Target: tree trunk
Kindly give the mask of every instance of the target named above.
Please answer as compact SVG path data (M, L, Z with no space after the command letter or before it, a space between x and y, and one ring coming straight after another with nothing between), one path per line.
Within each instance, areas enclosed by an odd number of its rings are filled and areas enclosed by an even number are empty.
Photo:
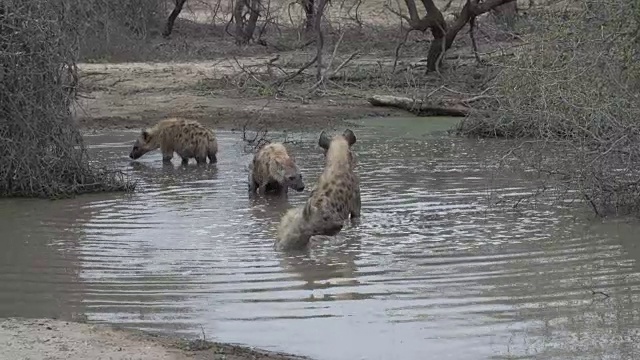
M305 31L309 32L313 29L314 23L314 6L315 0L303 0L303 5L306 17L305 24Z
M452 45L458 33L472 18L487 12L498 6L507 5L512 2L515 3L515 0L492 0L483 2L480 4L472 4L470 0L467 0L455 22L447 29L443 36L439 33L434 31L435 27L431 27L434 38L429 50L427 60L427 67L428 71L436 71L442 60L444 54Z
M457 34L466 24L471 19L470 2L467 1L460 13L460 15L453 24L448 29L442 29L441 27L431 28L434 39L430 46L427 58L427 71L436 71L441 64L444 56L444 52L450 48Z
M245 39L244 32L244 21L243 12L245 5L245 0L236 0L233 11L233 17L235 24L235 32L236 44L240 45L244 43Z
M316 76L316 80L320 81L322 78L323 58L322 53L324 44L324 40L321 26L324 9L326 5L326 0L318 0L318 7L314 19L314 27L316 32L317 40L317 48L316 63L317 67Z
M182 11L183 7L186 2L186 0L175 0L175 6L173 10L169 16L164 30L162 34L164 37L168 37L171 33L176 19Z
M248 43L253 37L256 27L257 21L260 15L260 0L251 0L251 4L249 9L250 13L249 19L246 25L244 30L245 36L245 43Z
M260 14L260 8L261 4L260 0L235 0L237 1L234 6L233 17L235 23L236 39L236 44L240 45L247 44L253 37ZM245 7L248 8L250 14L247 22L244 21L244 11Z

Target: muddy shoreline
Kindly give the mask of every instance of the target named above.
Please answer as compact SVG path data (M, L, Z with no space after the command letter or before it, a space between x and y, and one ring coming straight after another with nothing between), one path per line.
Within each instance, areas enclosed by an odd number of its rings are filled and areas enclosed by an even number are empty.
M238 345L212 342L204 340L189 340L177 337L162 336L139 331L104 325L95 325L51 319L38 319L9 318L0 320L0 346L8 359L62 359L73 360L100 359L123 360L127 359L180 360L193 359L197 360L214 359L237 360L259 359L268 360L303 360L308 358L287 354L254 349Z
M92 131L140 129L154 125L158 121L164 118L176 116L198 120L205 125L219 130L238 131L245 127L249 130L259 130L265 128L278 131L316 131L326 129L333 129L345 126L345 120L352 120L373 117L406 116L414 116L404 111L387 108L378 108L371 105L365 100L357 101L339 101L332 99L323 99L312 104L300 104L289 101L271 102L265 110L255 110L248 106L243 108L235 99L221 99L232 105L218 107L213 114L194 111L144 111L138 114L132 114L125 116L78 116L76 120L81 130L86 131ZM266 103L264 99L243 99L243 102Z
M368 103L364 94L328 94L324 96L307 98L291 96L264 96L240 91L227 85L224 74L234 72L222 63L176 63L80 64L79 101L73 109L74 118L83 131L134 129L147 127L164 118L176 116L195 119L210 127L221 130L262 129L296 131L311 131L341 127L345 119L356 119L373 116L381 117L408 113L401 110L375 107ZM244 62L249 63L257 60L248 57Z

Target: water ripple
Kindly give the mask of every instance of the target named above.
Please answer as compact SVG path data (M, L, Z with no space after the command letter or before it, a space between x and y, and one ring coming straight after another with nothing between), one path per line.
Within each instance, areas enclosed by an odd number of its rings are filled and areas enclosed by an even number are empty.
M596 358L603 353L615 353L626 338L640 343L630 329L640 324L637 303L640 292L640 268L633 235L638 226L593 224L547 207L502 208L490 206L487 200L496 194L505 201L528 195L532 188L526 181L494 174L492 160L500 157L505 144L436 137L381 138L376 130L358 129L357 155L362 186L363 216L359 224L349 227L334 238L318 238L310 251L299 254L279 254L272 247L277 221L286 208L303 202L308 193L291 193L288 200L247 198L246 161L236 134L221 132L219 164L202 168L161 165L159 153L153 153L132 164L127 156L134 132L89 136L90 149L100 161L113 161L141 182L136 194L90 196L53 203L8 200L2 204L4 237L11 243L0 257L0 315L62 316L83 313L93 322L112 322L147 330L177 332L198 337L202 330L216 339L308 355L318 359L389 358L423 359L424 355L462 359L525 356L534 352L545 358ZM313 136L293 149L310 189L324 162Z

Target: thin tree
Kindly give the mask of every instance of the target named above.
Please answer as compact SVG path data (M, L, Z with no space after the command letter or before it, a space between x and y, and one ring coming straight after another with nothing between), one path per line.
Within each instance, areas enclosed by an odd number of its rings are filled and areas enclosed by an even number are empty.
M416 4L414 0L404 0L409 14L409 17L398 12L390 10L407 21L412 30L416 30L424 32L430 30L434 38L430 46L427 59L427 69L430 71L436 71L441 63L445 52L451 47L459 31L478 16L487 12L501 5L516 1L514 0L485 0L481 4L479 0L466 0L465 4L452 24L447 24L442 13L437 7L432 0L421 0L427 14L420 17Z
M315 0L302 0L302 4L304 9L306 18L305 21L305 29L307 32L313 29L314 25L314 18L315 10L314 12L315 4Z
M233 12L233 18L235 23L236 37L236 43L239 45L247 44L253 37L256 27L257 22L260 16L261 5L261 0L236 0ZM246 14L250 15L248 19L246 19Z
M183 8L183 7L187 0L175 0L175 6L173 10L169 16L164 30L163 31L162 35L166 37L167 37L171 34L175 21L181 12Z

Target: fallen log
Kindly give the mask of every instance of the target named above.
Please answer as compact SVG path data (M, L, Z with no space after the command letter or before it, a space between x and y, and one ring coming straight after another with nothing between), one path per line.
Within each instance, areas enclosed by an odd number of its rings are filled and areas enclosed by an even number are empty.
M459 102L447 101L441 101L438 103L428 103L421 100L388 95L374 95L367 99L372 106L385 107L392 107L402 109L410 112L418 116L447 116L464 117L468 115L470 111L469 107L466 106Z

